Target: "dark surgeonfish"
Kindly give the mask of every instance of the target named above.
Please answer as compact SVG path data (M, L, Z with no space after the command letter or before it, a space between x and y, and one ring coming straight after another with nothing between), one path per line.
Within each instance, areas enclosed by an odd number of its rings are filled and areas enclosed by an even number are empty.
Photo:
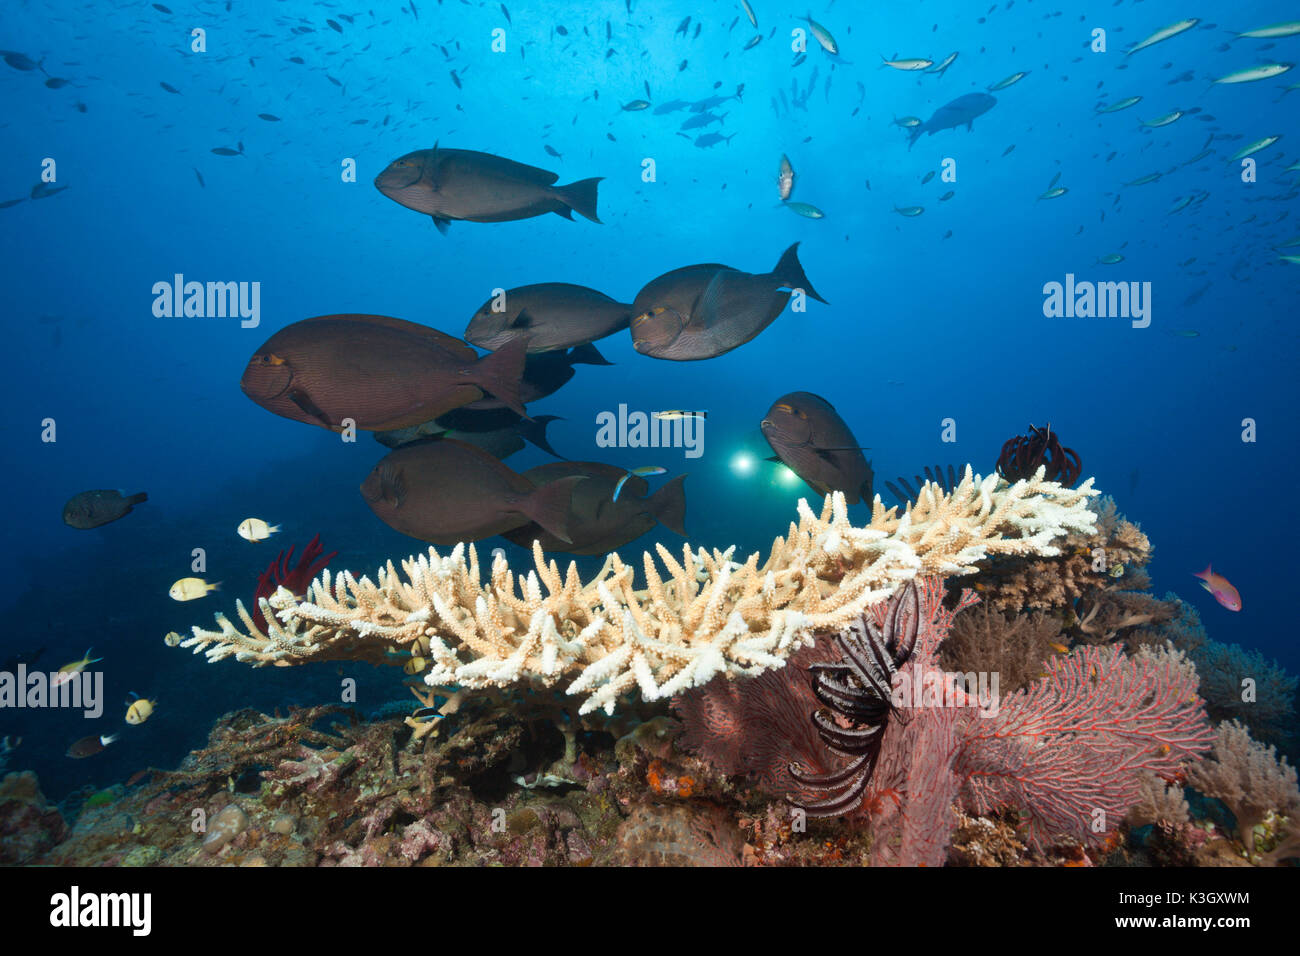
M665 274L649 282L635 297L631 326L634 348L648 356L676 361L700 360L719 356L751 340L772 323L783 310L793 293L781 289L799 289L813 299L826 302L812 287L797 256L798 242L787 248L770 274L752 274L714 263L687 266Z
M573 488L582 478L558 481L539 488L483 450L453 439L440 439L399 447L380 461L359 488L370 508L383 522L401 533L435 544L446 545L479 540L534 523L563 541L569 540L568 515Z
M394 160L374 181L379 191L405 207L431 216L439 231L445 233L450 221L500 222L529 218L553 212L571 220L574 211L594 222L600 222L597 216L597 187L603 176L556 187L557 174L491 154L468 150L435 147L416 151Z
M587 343L565 351L554 351L527 355L519 389L520 401L526 405L551 395L573 378L576 364L607 366L611 365L593 344ZM485 397L463 406L465 410L473 412L507 408L507 404L497 397Z
M148 500L147 493L143 492L128 496L118 490L89 490L75 495L65 504L62 515L65 523L73 528L82 529L95 528L119 519L132 512L135 505Z
M938 108L928 121L910 128L909 133L909 150L923 132L930 135L942 130L955 128L965 125L970 132L973 128L973 120L989 110L997 103L996 98L985 93L970 93L959 97Z
M683 536L686 503L683 485L686 475L678 476L646 498L649 486L645 479L635 475L628 477L617 502L612 500L615 485L629 474L625 469L594 462L555 462L530 469L522 474L541 488L577 475L581 479L573 491L568 518L568 531L571 541L561 540L535 524L506 532L503 536L520 546L529 547L536 538L545 551L560 551L580 555L604 554L623 546L649 531L658 523Z
M406 428L375 433L376 440L391 449L431 438L445 437L472 444L501 461L523 449L526 440L554 457L564 458L549 445L546 429L550 422L560 420L558 416L538 415L531 419L524 419L508 409L503 408L489 411L473 412L458 409L441 418Z
M810 392L794 392L781 397L772 406L760 424L762 432L779 459L820 495L840 490L849 504L873 500L873 472L852 432L830 403Z
M376 433L376 439L389 447L396 447L422 439L442 435L464 441L484 449L498 459L503 459L521 449L526 440L556 458L564 457L552 448L546 434L546 426L558 416L540 415L531 419L520 416L495 397L486 397L453 410L433 420L406 428ZM611 365L592 344L587 344L565 351L557 351L528 355L519 388L519 398L525 404L530 404L555 392L574 377L574 364Z
M628 327L632 307L590 288L566 283L540 283L509 290L504 293L504 311L493 312L494 299L489 299L474 314L465 333L466 340L484 349L497 349L516 338L526 338L530 354L587 344Z
M518 393L526 356L521 342L481 358L464 342L431 328L387 316L342 314L323 316L296 322L274 334L250 359L241 380L241 389L257 404L283 417L340 431L345 417L353 420L357 429L375 431L397 429L425 422L491 393L520 415L526 415Z

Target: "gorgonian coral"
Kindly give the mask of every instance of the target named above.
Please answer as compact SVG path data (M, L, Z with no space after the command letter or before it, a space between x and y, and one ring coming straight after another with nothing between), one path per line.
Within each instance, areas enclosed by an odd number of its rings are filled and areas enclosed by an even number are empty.
M851 667L847 673L863 687L878 687L880 673L889 672L882 655L897 653L902 642L888 643L892 634L912 640L910 619L917 622L911 654L898 668L874 763L847 747L836 748L853 758L828 774L834 781L831 810L850 811L859 805L872 807L873 864L942 865L955 823L954 804L979 815L1010 810L1018 820L1028 846L1040 852L1061 841L1096 846L1114 833L1128 809L1140 801L1144 772L1172 777L1209 746L1213 734L1197 694L1195 670L1179 655L1163 648L1130 658L1117 647L1085 647L1044 662L1044 676L1001 700L968 694L956 675L939 668L937 653L958 612L976 599L972 591L963 592L953 609L945 606L943 580L930 576L917 580L915 618L892 607L872 611L875 631L863 625L835 644L842 656L831 673L844 685L845 647L870 654L866 684ZM832 688L844 702L831 710L842 719L815 725L850 730L880 718L874 694L861 706L863 695ZM766 727L738 725L733 732L771 735L785 744L792 738L786 722ZM850 738L876 747L874 733ZM740 683L734 691L744 697L748 683ZM792 760L807 751L790 749ZM691 714L683 716L691 734Z
M790 801L811 816L835 816L860 805L882 744L885 727L892 710L893 682L899 670L911 657L920 626L920 607L915 582L911 582L888 603L882 626L865 616L834 635L834 642L839 661L812 663L813 693L827 710L814 710L810 718L822 740L834 753L853 758L845 766L829 773L811 773L792 764L789 771L796 782L805 788L829 795L818 801Z

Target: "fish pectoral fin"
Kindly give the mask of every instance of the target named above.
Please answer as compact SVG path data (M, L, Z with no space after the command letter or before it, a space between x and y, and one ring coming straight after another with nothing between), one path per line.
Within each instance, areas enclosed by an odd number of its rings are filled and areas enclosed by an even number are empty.
M305 392L296 388L288 392L289 399L306 414L316 418L329 428L334 425L326 415L311 399Z
M705 327L711 326L720 318L719 313L724 293L725 272L719 271L714 276L701 294L694 307L691 311L691 322L698 320L698 324Z
M517 316L508 326L512 328L522 329L531 328L534 321L532 316L528 313L527 309L521 309Z
M766 458L765 460L771 462L777 463L781 463L782 459L777 455L773 455Z
M431 217L435 226L442 235L447 235L450 220L449 219L433 215Z

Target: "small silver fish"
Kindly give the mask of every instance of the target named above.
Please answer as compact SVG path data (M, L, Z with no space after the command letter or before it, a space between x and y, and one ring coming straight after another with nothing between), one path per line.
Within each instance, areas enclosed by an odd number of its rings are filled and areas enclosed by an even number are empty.
M796 175L787 156L783 154L780 161L777 183L780 198L783 202L788 199L793 191Z
M796 201L786 201L784 205L798 215L812 219L820 219L825 218L825 214L817 207L810 204Z

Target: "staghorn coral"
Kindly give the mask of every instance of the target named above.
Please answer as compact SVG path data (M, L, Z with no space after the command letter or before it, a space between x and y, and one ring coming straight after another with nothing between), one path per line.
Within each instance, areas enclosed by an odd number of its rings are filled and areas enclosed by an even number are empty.
M1273 746L1262 744L1252 739L1245 725L1236 721L1226 721L1218 726L1218 736L1211 756L1188 769L1187 780L1193 787L1225 803L1236 818L1238 839L1251 862L1272 864L1289 857L1300 857L1300 793L1296 770L1283 758L1279 759Z
M1087 531L1069 535L1060 545L1058 554L1046 557L996 556L982 563L976 588L988 605L1005 612L1032 609L1064 611L1085 595L1092 595L1101 589L1122 585L1127 590L1145 587L1148 580L1142 570L1150 559L1152 549L1149 540L1139 527L1123 518L1118 512L1114 501L1107 495L1095 503L1096 525Z
M1051 645L1063 645L1060 622L1042 612L1004 614L986 604L956 617L948 639L940 646L939 659L945 669L965 673L998 673L1000 692L1011 693L1039 678L1044 670L1044 662L1058 652Z
M841 628L918 574L963 575L989 555L1034 556L1058 554L1052 540L1066 534L1091 534L1096 517L1087 507L1092 480L1073 491L1037 476L1012 484L973 475L969 466L957 488L946 494L929 484L903 514L874 501L871 521L864 528L851 525L843 495L828 496L818 517L801 499L798 524L774 542L765 564L755 554L741 565L727 552L684 549L681 563L660 545L657 550L668 579L647 552L643 558L645 589L634 589L635 569L611 553L596 578L584 585L573 563L564 576L534 543L534 571L514 575L502 558L493 563L488 584L482 585L476 549L460 544L445 558L435 551L380 570L376 580L324 573L301 603L284 589L260 606L269 624L262 632L240 602L236 607L245 632L218 613L216 632L199 628L182 644L214 662L232 656L249 664L286 666L312 660L357 659L383 663L391 652L427 639L431 663L426 683L480 688L530 682L550 687L564 680L566 693L586 697L578 712L613 711L619 699L637 689L645 701L666 698L723 674L752 676L778 666L817 631Z

